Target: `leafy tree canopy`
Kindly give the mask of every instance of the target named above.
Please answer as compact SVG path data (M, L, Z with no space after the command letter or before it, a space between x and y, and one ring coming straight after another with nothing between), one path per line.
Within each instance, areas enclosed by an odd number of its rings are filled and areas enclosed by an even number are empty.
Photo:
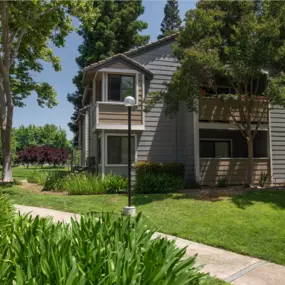
M90 32L84 25L80 28L78 32L83 38L83 43L79 48L79 52L80 54L76 61L80 69L77 75L73 78L73 82L76 88L75 92L67 96L68 100L74 105L74 111L69 124L70 129L74 132L75 136L74 144L77 144L78 128L75 122L79 110L82 106L81 102L83 93L84 92L81 80L82 80L82 69L89 64L106 58L118 53L120 53L135 47L146 44L149 40L149 36L141 35L139 33L147 28L147 23L137 19L139 16L143 14L144 10L141 0L115 1L116 0L106 1L100 0L98 1L93 1L93 6L96 11L100 11L100 15L93 28Z
M216 96L221 105L226 100L230 98L237 100L239 106L237 111L240 115L241 121L237 122L234 116L230 111L231 120L238 126L248 145L249 161L249 169L252 169L252 142L257 132L268 105L285 105L285 23L284 19L285 11L285 2L269 1L202 1L198 2L196 9L188 11L186 15L186 24L178 39L178 43L174 51L181 64L180 68L176 71L166 91L155 95L153 101L161 99L166 103L166 113L170 114L179 110L179 102L184 102L190 110L197 110L198 99L205 94L201 89ZM259 101L262 94L263 107L257 115L259 116L257 123L253 129L252 124L253 113L255 104ZM229 87L226 92L218 88L223 84ZM249 185L252 180L252 173L249 173Z
M165 37L178 32L181 25L181 20L179 14L178 0L167 0L167 2L164 8L164 18L161 24L161 35L158 36L158 39Z
M47 124L43 126L28 125L27 127L22 125L17 128L13 129L13 136L16 141L16 151L20 151L27 147L36 146L49 146L55 148L71 148L70 143L67 138L65 130L53 124Z

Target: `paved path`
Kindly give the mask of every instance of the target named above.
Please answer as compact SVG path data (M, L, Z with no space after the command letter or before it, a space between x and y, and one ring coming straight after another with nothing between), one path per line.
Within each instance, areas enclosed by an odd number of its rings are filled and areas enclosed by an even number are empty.
M172 236L159 233L155 233L155 237L162 236L171 240L175 240L178 247L182 248L187 247L186 255L192 256L198 253L197 262L198 265L205 265L203 271L211 274L211 275L235 285L280 285L285 284L285 267L280 265L275 264L256 258L245 256L224 250L193 242ZM71 217L79 218L80 216L76 214L41 208L20 205L16 205L16 209L22 213L30 213L34 216L38 215L42 217L51 216L53 217L54 221L63 221L69 223Z

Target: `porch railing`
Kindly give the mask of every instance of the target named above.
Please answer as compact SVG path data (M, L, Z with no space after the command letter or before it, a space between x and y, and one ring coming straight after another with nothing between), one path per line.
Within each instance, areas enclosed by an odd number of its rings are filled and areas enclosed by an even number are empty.
M200 181L201 185L216 185L219 179L225 179L227 185L237 185L246 184L247 180L248 166L248 162L247 158L200 158ZM269 158L255 158L254 160L253 173L254 183L258 184L262 173L269 173Z

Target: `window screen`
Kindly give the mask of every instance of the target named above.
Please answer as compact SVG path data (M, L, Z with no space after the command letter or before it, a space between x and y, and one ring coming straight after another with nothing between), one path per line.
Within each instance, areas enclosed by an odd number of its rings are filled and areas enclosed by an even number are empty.
M128 137L126 136L121 136L123 137L117 136L108 136L107 139L107 164L127 164L128 162ZM131 136L131 158L132 162L134 162L135 156L135 138Z

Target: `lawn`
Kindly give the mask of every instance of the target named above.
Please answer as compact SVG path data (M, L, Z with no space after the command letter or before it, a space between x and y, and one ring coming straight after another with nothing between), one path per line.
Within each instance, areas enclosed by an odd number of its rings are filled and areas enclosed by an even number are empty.
M274 262L285 265L285 190L256 190L245 194L226 198L216 202L208 201L196 198L192 195L178 194L133 195L133 203L137 208L138 212L142 211L148 222L158 228L159 231L195 241L240 253L265 259ZM6 187L3 191L10 194L13 200L18 204L38 206L78 213L93 211L99 212L106 211L119 213L127 203L127 197L123 195L74 196L46 194L40 194L32 191L20 189L18 185L11 187ZM17 169L13 172L18 177Z

